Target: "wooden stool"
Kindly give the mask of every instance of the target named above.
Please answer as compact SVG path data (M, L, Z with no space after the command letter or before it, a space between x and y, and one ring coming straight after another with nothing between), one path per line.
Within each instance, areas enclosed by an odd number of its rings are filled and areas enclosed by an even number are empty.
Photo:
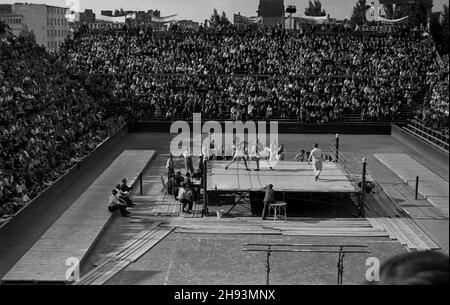
M274 222L276 222L278 216L284 216L284 222L287 222L287 210L286 208L287 204L286 202L278 201L276 203L272 204L270 204L270 208L274 211ZM269 218L270 216L270 210L269 212Z

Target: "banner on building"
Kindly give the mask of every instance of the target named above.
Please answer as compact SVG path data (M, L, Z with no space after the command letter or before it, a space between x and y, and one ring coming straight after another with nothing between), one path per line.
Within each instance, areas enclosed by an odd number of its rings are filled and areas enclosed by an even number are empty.
M152 22L161 23L172 23L177 21L177 14L173 14L173 15L162 17L160 17L152 16L151 19Z
M99 16L97 16L96 19L102 21L113 23L125 23L126 19L126 17L124 16L117 17L113 17L101 15Z
M389 33L394 32L396 29L397 28L392 25L384 25L374 26L365 25L358 27L356 29L358 32L358 30L364 32L372 32Z
M311 23L320 24L325 23L329 21L329 18L326 16L308 16L304 15L304 16L297 17L293 17L299 21L299 23Z
M249 17L243 16L239 14L234 14L234 24L257 24L262 23L262 17L255 16L253 17Z
M123 29L121 28L125 25L121 23L88 23L87 26L91 29Z

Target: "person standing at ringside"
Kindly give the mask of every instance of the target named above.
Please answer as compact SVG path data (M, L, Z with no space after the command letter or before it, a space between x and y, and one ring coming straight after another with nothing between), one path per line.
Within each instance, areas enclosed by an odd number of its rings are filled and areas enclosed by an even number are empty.
M313 147L314 147L310 154L310 156L308 160L308 165L311 161L312 159L313 163L313 168L315 176L315 181L318 181L322 170L323 169L322 160L322 153L321 149L318 148L319 146L316 142Z
M262 214L262 218L264 221L267 208L270 204L272 204L276 203L275 192L272 184L270 184L263 189L265 192L265 196L263 201L264 205Z
M185 167L186 173L191 173L189 174L193 175L195 171L194 172L193 157L189 147L187 145L183 153L183 155L185 162Z
M173 175L175 175L175 169L173 160L173 156L174 155L170 154L169 159L168 159L166 164L168 180Z

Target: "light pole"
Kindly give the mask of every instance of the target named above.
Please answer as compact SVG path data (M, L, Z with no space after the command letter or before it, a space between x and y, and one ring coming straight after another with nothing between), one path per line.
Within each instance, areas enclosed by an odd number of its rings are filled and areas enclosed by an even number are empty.
M297 11L296 6L292 5L288 5L286 10L285 12L289 13L290 17L289 16L290 20L290 24L289 29L293 30L292 29L292 14L296 13ZM284 24L285 26L285 23Z

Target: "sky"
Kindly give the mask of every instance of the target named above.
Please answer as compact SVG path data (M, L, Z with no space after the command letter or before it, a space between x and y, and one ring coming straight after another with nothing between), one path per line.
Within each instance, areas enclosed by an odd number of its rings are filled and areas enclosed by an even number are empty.
M225 11L230 20L234 19L232 14L240 12L244 16L255 16L259 0L0 0L0 3L13 3L18 2L41 3L64 7L69 7L68 3L78 1L81 11L87 8L93 9L99 15L101 10L111 10L123 8L125 10L141 10L146 11L152 9L159 9L162 16L177 14L179 20L187 19L202 22L209 18L214 8L217 8L219 12ZM343 19L347 16L351 16L352 10L357 0L321 0L322 6L331 17L339 19ZM308 4L308 0L285 0L285 6L294 4L297 8L297 15L303 15L304 9ZM444 4L449 5L449 0L434 0L434 6L433 11L441 11Z

